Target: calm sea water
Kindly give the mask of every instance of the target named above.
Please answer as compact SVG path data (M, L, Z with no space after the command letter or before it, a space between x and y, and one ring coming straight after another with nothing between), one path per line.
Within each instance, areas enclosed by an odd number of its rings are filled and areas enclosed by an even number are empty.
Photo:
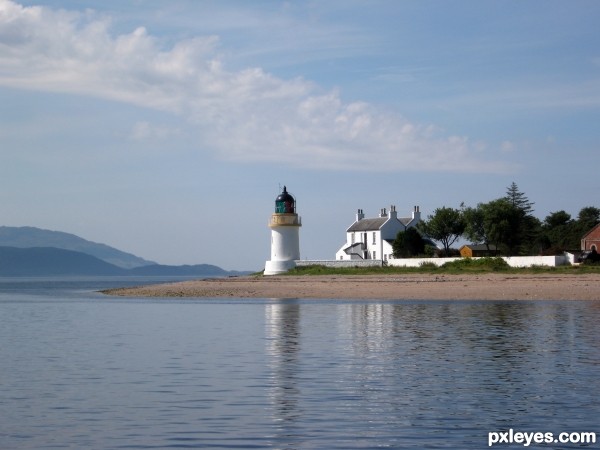
M5 279L0 281L0 449L68 449L257 448L295 449L376 448L421 449L484 449L490 431L600 432L600 302L378 301L162 299L147 300L112 298L93 292L99 288L143 282L129 279ZM576 445L533 445L528 448L581 448ZM504 444L499 448L524 448Z

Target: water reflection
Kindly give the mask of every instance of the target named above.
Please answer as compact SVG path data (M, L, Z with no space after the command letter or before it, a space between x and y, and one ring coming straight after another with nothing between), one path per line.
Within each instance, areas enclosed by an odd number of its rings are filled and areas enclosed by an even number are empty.
M278 440L282 438L290 438L297 434L294 430L295 422L300 419L301 414L299 410L298 401L300 394L297 377L299 366L298 354L300 349L300 305L292 300L280 300L276 303L265 305L266 325L266 331L268 363L270 371L269 380L269 400L272 406L272 419L279 433Z
M585 303L533 302L418 302L312 304L296 301L281 301L266 305L267 356L271 375L270 396L273 421L279 424L280 438L301 437L301 429L311 420L343 427L350 416L354 435L351 447L393 442L399 448L410 448L426 436L442 448L449 438L456 449L457 441L463 441L464 448L481 439L483 431L517 427L562 431L568 423L579 430L586 422L592 428L599 406L589 395L591 386L599 387L600 357L597 323L600 318L599 309ZM328 411L320 410L320 401L326 402Z

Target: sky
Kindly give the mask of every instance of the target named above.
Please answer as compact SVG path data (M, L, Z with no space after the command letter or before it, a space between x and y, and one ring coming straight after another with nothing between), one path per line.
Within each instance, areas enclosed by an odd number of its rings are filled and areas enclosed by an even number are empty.
M534 214L542 220L551 212L564 210L575 218L582 207L600 205L600 2L593 0L370 0L291 1L199 0L50 0L24 1L0 0L0 225L36 227L73 233L163 264L215 264L230 270L261 270L270 255L270 231L267 225L275 200L284 184L295 197L302 222L300 245L302 259L334 259L359 208L369 217L376 217L380 209L394 204L400 216L408 216L417 204L425 219L438 207L472 206L504 196L512 181L534 204Z

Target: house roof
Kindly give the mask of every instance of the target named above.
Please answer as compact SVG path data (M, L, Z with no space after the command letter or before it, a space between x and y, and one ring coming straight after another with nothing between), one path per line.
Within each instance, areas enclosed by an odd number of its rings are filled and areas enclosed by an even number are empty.
M379 218L362 219L353 223L347 230L347 232L364 231L372 231L379 230L387 221L390 217L377 217ZM413 219L410 217L403 218L398 218L396 219L406 227Z
M405 217L403 218L398 218L398 219L403 225L407 226L413 219L412 217Z
M590 229L582 238L582 240L586 240L585 239L594 232L597 230L595 229L600 229L600 223Z
M379 218L367 219L362 219L355 222L348 228L347 232L360 231L364 231L379 230L384 223L388 220L388 217L383 217Z
M356 243L355 243L343 249L346 254L358 253L355 251L358 250L362 250L362 243L360 242Z

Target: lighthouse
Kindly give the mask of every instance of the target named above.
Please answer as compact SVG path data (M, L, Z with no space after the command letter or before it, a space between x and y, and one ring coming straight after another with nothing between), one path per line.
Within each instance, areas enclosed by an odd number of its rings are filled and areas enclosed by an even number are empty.
M295 267L295 261L300 259L299 242L299 229L301 225L301 219L296 212L296 202L294 197L287 192L285 185L282 192L275 200L275 211L271 216L269 223L271 230L271 259L266 261L264 275L274 275L283 273Z

